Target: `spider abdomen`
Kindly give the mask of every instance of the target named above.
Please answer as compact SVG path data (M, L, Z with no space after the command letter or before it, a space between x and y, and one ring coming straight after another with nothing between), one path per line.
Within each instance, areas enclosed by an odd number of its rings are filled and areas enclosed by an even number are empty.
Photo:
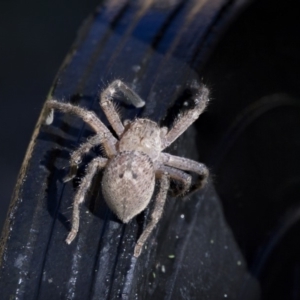
M155 183L155 174L153 164L149 156L142 152L136 151L124 151L112 158L108 163L103 175L102 184L102 189L103 195L110 209L117 215L119 219L126 223L147 207L154 191Z

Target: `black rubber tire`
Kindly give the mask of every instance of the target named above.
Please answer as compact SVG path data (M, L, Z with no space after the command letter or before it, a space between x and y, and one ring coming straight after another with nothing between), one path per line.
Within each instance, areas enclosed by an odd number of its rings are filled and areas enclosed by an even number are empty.
M72 116L56 113L54 122L51 126L44 125L45 111L41 113L20 173L2 236L1 251L0 292L2 299L247 299L260 299L260 290L257 279L261 280L264 296L276 295L277 287L267 289L274 278L264 262L274 253L274 247L297 221L297 210L286 216L284 226L280 227L278 221L296 201L281 202L278 206L265 200L271 189L266 179L276 172L293 175L289 169L273 169L265 166L265 172L258 176L257 171L262 172L266 158L248 145L259 145L264 149L264 130L272 130L270 121L258 125L260 135L254 137L247 133L248 125L256 123L257 117L274 107L289 106L298 107L296 83L278 77L277 70L265 56L276 47L268 47L259 39L262 28L267 30L262 32L274 42L278 36L262 21L271 6L275 16L279 11L279 7L266 1L257 2L247 9L221 40L221 35L245 5L247 1L178 1L173 4L148 4L147 0L138 4L134 1L110 1L87 20L56 78L49 97L85 107L96 112L101 119L106 120L98 104L98 94L108 83L117 78L131 85L146 102L144 110L120 105L123 119L131 119L137 116L143 116L168 125L181 108L180 95L195 80L202 79L211 89L212 103L194 127L190 129L168 149L170 153L202 161L210 167L212 176L206 188L190 197L189 202L178 199L168 199L164 215L139 259L133 258L133 248L148 219L152 206L127 225L122 224L108 209L102 197L99 182L101 174L96 178L81 212L80 232L71 246L63 242L70 228L71 207L78 180L64 184L62 180L67 171L70 152L92 133L83 122ZM285 143L297 148L297 140L293 135ZM250 158L261 159L253 170ZM274 229L276 239L269 240L269 232ZM278 185L289 181L290 177L286 175ZM223 212L218 194L222 197L226 219ZM245 145L238 144L242 133ZM283 54L276 48L273 55ZM78 172L78 179L82 176L83 169ZM93 155L98 155L100 151L96 148ZM290 68L296 73L300 68ZM298 125L296 116L293 125ZM291 7L285 7L292 14ZM266 152L272 158L273 152ZM253 190L253 185L261 187Z

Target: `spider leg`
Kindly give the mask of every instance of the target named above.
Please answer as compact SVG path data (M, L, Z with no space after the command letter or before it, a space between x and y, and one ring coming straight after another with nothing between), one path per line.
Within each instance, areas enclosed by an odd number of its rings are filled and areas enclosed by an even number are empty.
M188 174L180 170L170 167L164 165L160 165L158 169L159 171L163 173L166 172L169 174L170 178L180 182L182 183L182 187L180 190L171 192L172 197L176 197L185 195L188 191L191 185L192 177Z
M98 134L104 136L103 141L103 145L106 153L109 157L113 156L116 152L115 144L117 143L117 139L113 136L106 126L101 122L94 112L89 111L74 105L67 103L62 103L55 100L48 100L45 104L48 109L56 109L63 112L68 113L75 115L80 118L84 121Z
M100 98L100 105L113 129L119 137L120 137L124 130L124 127L116 108L112 101L115 94L119 91L136 107L141 107L145 105L145 102L131 89L120 80L115 80L101 93Z
M161 162L166 165L181 170L194 172L200 176L200 180L195 184L191 187L190 192L197 190L203 187L207 182L208 177L209 175L209 171L205 165L201 163L182 157L175 156L167 153L162 152L160 158Z
M103 134L98 134L90 138L84 143L80 145L80 147L71 154L70 163L70 169L69 174L62 181L67 182L71 180L75 177L78 167L82 160L82 157L94 147L104 142Z
M142 250L144 244L160 219L163 211L165 202L167 197L167 193L170 185L170 181L168 173L163 173L161 174L160 183L160 189L156 199L154 209L151 215L151 219L149 223L144 230L142 234L138 240L134 250L134 256L137 257L139 256Z
M69 244L73 241L77 234L79 227L79 206L84 200L86 194L91 184L91 182L96 172L102 168L106 166L108 159L100 157L94 159L89 163L87 168L85 177L83 178L79 188L75 196L73 209L72 222L72 227L70 232L66 240L66 243Z
M164 149L174 142L182 133L186 131L188 127L197 120L201 113L203 112L207 105L209 100L208 96L209 92L207 88L203 84L201 87L197 86L193 87L197 89L197 91L194 96L194 100L195 106L191 109L184 113L176 119L172 127L166 135L163 141L163 145L162 150Z

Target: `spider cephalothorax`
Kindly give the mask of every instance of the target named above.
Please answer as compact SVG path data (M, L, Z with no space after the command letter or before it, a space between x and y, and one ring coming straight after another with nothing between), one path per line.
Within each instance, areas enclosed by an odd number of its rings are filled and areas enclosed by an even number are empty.
M79 205L83 202L92 180L97 171L104 169L102 184L102 191L107 204L120 220L126 223L147 207L153 194L156 179L160 180L160 188L156 197L154 209L151 216L151 220L138 240L133 254L138 258L145 242L162 215L164 205L170 185L170 179L181 182L182 188L176 195L184 194L191 189L192 176L182 171L194 172L200 176L200 180L193 186L193 190L201 188L207 182L208 171L204 164L193 161L186 158L171 155L162 151L171 144L194 122L204 110L208 102L208 91L206 87L197 85L195 94L193 99L195 104L193 108L182 114L176 119L171 129L164 127L159 127L157 123L147 119L139 119L122 122L112 102L115 93L119 91L137 107L142 107L145 103L140 97L120 80L115 80L102 93L100 97L100 104L108 120L119 139L116 139L113 135L94 113L74 105L61 103L55 100L49 100L45 103L48 109L55 109L74 114L81 118L95 130L96 134L72 153L70 161L70 174L64 179L65 183L75 177L77 168L81 161L82 156L95 146L101 144L107 157L97 157L88 164L85 176L82 180L74 199L72 223L72 228L66 240L69 245L76 237L79 226Z

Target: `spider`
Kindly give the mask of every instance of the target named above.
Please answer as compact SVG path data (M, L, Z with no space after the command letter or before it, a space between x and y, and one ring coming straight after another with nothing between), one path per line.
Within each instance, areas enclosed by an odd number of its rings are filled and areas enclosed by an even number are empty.
M71 154L69 174L64 178L64 183L75 177L77 170L83 156L95 146L102 144L106 157L96 157L87 165L86 172L79 186L74 199L72 222L72 227L66 239L66 243L70 244L77 235L79 228L79 206L84 200L93 178L99 170L104 169L101 186L104 197L109 207L123 223L127 223L147 207L153 195L156 179L160 182L151 218L138 240L134 250L134 256L139 257L144 244L161 217L170 185L171 178L180 183L181 189L173 192L173 196L185 195L190 189L197 190L206 184L209 172L205 165L189 159L172 155L162 151L174 142L199 116L204 110L208 102L208 89L202 85L194 84L195 93L193 97L194 107L179 115L170 130L166 127L159 127L157 123L145 118L138 118L131 121L127 120L122 122L114 104L113 99L117 92L121 92L135 107L142 107L145 103L136 93L120 80L115 80L100 94L100 105L118 138L116 138L94 113L68 103L62 103L55 100L48 100L45 105L52 113L54 109L67 113L71 113L84 120L96 133ZM199 176L199 180L192 187L192 177L183 171L195 172Z

